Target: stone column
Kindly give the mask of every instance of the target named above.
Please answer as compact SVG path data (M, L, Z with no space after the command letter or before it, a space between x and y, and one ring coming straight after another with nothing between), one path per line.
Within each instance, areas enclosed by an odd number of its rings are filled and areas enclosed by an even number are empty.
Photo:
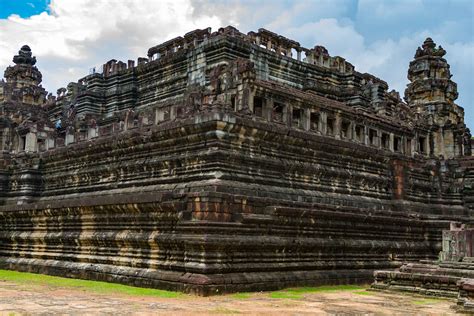
M390 151L394 152L394 135L395 134L391 133L389 135L389 147Z
M37 150L37 139L36 134L30 132L26 134L25 141L25 151L28 152L36 152Z
M339 112L335 114L334 131L334 135L336 139L341 139L341 128L342 120Z
M307 109L303 109L304 115L304 130L308 131L309 129L310 131L310 126L311 122L310 121L311 113L309 108L305 108ZM319 123L318 124L319 126Z
M318 128L321 133L321 134L326 135L327 133L327 113L325 112L320 112L319 119L320 120L320 124L318 124Z

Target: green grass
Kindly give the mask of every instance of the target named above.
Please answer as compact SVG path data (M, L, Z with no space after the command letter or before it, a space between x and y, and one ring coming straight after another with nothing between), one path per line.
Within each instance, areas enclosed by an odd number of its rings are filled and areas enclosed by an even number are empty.
M415 305L426 305L439 303L445 301L444 299L434 298L429 298L425 299L413 300L411 303Z
M269 295L270 298L281 299L299 299L303 298L303 294L299 293L295 293L287 291L278 291L276 292L271 292Z
M241 293L237 293L229 295L231 298L238 299L246 299L251 298L253 293L243 292Z
M99 293L110 293L123 294L137 296L152 296L164 298L178 298L188 296L183 293L154 289L134 287L113 283L75 279L64 278L38 274L29 273L4 270L0 270L0 280L10 281L26 285L40 285L54 287L70 287L81 290L93 291Z
M292 288L279 291L275 291L268 294L272 298L298 299L303 299L304 294L317 293L325 293L339 291L363 291L366 287L354 285L339 285L335 286L328 286L310 287L306 287ZM357 293L362 293L360 292L354 292ZM365 295L364 293L360 295Z
M376 294L372 291L368 291L364 290L362 291L357 291L353 292L353 294L360 295L374 295Z

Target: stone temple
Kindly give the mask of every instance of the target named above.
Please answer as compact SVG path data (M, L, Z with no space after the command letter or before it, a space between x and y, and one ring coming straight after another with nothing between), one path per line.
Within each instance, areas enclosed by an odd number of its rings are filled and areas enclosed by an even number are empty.
M474 217L474 166L470 130L465 126L463 108L454 103L458 95L443 48L428 38L416 52L408 68L409 83L403 99L382 80L370 74L359 72L341 56L331 56L324 47L305 48L295 41L263 29L245 34L230 26L211 33L210 29L196 30L149 49L147 56L125 62L111 60L85 77L58 90L55 97L41 86L42 77L29 46L23 46L0 82L0 268L114 282L208 295L226 292L275 289L287 286L371 282L375 270L392 271L406 262L436 259L442 248L442 233L455 221L469 226Z

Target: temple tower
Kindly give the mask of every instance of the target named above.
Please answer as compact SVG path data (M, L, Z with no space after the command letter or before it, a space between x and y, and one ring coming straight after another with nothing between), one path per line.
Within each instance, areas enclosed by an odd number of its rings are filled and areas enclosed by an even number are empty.
M48 118L48 113L47 92L41 85L42 79L42 75L35 65L37 60L32 54L30 47L25 44L13 58L14 65L7 67L4 73L5 80L0 80L0 111L2 115L0 122L0 148L5 153L35 152L45 150L52 145L54 137L54 128L52 123ZM3 158L3 162L7 161L7 158Z
M45 105L47 92L45 90L40 84L42 80L42 75L35 65L36 63L36 57L33 57L30 47L27 45L23 45L17 55L13 57L14 66L7 67L4 74L6 81L1 84L2 88L0 91L0 101L15 101L31 105Z
M453 102L458 98L457 84L451 80L450 66L443 57L447 53L440 45L436 49L436 45L431 38L427 38L424 42L422 46L417 49L414 59L409 65L408 78L410 81L405 91L405 100L417 113L426 118L429 126L431 155L437 157L450 158L467 155L471 154L470 139L470 133L464 122L464 109Z

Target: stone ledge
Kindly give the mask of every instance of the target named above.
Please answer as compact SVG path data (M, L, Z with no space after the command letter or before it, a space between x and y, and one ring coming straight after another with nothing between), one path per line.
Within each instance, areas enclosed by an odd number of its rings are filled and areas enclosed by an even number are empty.
M155 288L182 292L205 296L227 293L246 291L268 291L297 286L310 286L348 284L368 284L372 278L373 269L336 270L322 270L259 272L249 272L222 274L212 274L208 275L182 272L148 269L140 269L123 266L70 262L51 260L16 258L0 258L0 268L3 269L34 273L38 273L62 277L110 282L142 287Z

